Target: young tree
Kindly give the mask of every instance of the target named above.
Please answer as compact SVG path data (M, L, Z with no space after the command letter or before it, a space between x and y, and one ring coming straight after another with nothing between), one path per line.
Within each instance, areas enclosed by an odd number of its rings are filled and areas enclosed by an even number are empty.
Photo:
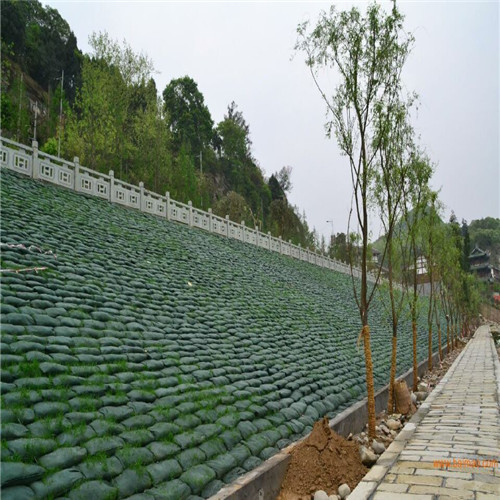
M413 179L405 185L403 200L403 216L409 238L409 251L408 272L404 274L403 284L408 290L411 286L410 300L409 302L411 315L412 329L413 373L413 391L417 391L418 377L417 334L418 305L419 307L418 278L419 240L422 227L422 221L426 206L429 189L428 183L432 174L432 167L428 158L417 150L412 156L411 165L409 172Z
M394 276L398 269L404 268L407 260L407 239L401 230L401 225L397 228L399 234L395 235L396 223L400 216L405 186L413 179L409 175L410 165L410 155L413 144L413 130L409 123L409 111L414 98L401 102L397 92L387 103L381 104L376 108L375 119L377 133L375 140L379 143L377 168L374 177L374 192L385 234L385 257L387 269L387 280L392 328L392 339L391 362L388 402L388 413L392 413L394 404L394 387L396 374L397 352L397 336L399 319L405 300L405 293L396 293L395 280L401 281L402 276ZM398 265L394 266L395 260Z
M438 278L437 269L437 245L439 237L440 227L441 221L439 216L439 212L441 208L437 193L430 191L429 202L424 215L424 230L423 253L425 257L427 274L429 281L429 301L427 318L428 328L428 371L432 370L433 364L432 358L433 340L433 320L436 297L436 278Z
M219 123L216 130L219 140L218 147L220 156L230 163L242 164L247 160L251 160L251 145L249 125L246 122L241 111L238 110L234 100L228 107L227 114L224 116L224 120Z
M368 430L371 437L375 437L375 407L373 373L368 312L375 288L368 288L369 199L369 193L380 145L375 139L377 133L374 122L374 114L378 106L384 105L390 95L397 93L400 88L401 71L408 56L413 37L403 30L403 17L394 3L391 13L386 13L379 5L373 4L368 6L364 17L356 7L340 13L332 6L329 13L323 12L315 27L310 32L307 22L298 27L299 38L295 49L306 52L306 63L326 105L331 118L326 127L327 135L334 133L341 151L349 160L355 207L355 212L361 233L361 285L359 293L353 279L353 290L359 310L362 327L361 334L364 346L368 407ZM339 82L331 96L319 83L318 71L324 68L334 69Z
M148 188L158 193L166 191L166 186L171 185L173 160L170 149L171 136L166 123L161 114L162 103L154 91L143 106L139 106L135 114L133 133L133 143L135 147L134 164L135 168L130 177L131 181L137 183L142 180Z
M465 273L470 271L469 256L471 252L471 246L469 230L468 225L466 220L462 219L462 223L461 232L463 240L463 244L462 261L461 266Z
M291 166L285 166L280 169L280 171L275 174L278 182L280 186L284 193L290 192L293 186L291 180L292 170L293 170Z

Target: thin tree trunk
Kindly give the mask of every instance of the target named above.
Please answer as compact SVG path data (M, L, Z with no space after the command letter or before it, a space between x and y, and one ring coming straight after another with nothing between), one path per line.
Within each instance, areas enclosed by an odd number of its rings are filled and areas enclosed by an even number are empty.
M428 315L428 370L431 371L433 366L432 355L432 326L433 304L434 299L433 294L433 280L432 265L427 261L430 284L429 308ZM430 242L430 254L432 257L432 239Z
M388 396L388 401L387 410L388 414L392 414L394 410L394 391L396 371L397 347L397 337L393 332L392 341L391 368L390 375L389 391Z
M418 387L418 371L417 348L417 324L416 319L413 319L412 322L413 347L413 391L416 392Z
M429 300L428 324L428 370L431 371L433 366L432 355L432 333L433 335L432 326L432 322L433 300L433 296L432 275L432 271L430 274L430 286L431 284L430 291L431 289Z
M441 344L441 327L439 322L438 325L438 335L439 353L439 358L441 362L443 359L442 349Z
M413 358L413 391L416 392L418 387L418 364L417 341L417 310L418 290L417 277L418 279L417 268L417 252L415 236L413 234L412 237L413 270L413 293L411 309L412 321Z
M428 370L431 371L433 367L432 354L432 336L433 332L432 329L432 325L433 324L429 325L428 336Z
M442 349L441 342L441 327L438 315L438 310L435 306L434 311L435 317L437 329L438 329L438 342L439 358L441 362L443 359Z
M454 333L455 331L455 327L454 322L453 315L451 315L451 342L452 350L454 350L456 346L455 343L455 337Z
M387 409L389 414L393 413L394 405L394 391L397 360L397 331L398 319L394 295L393 280L392 257L392 223L387 236L387 247L389 291L391 305L392 319L392 343L391 364L389 388L388 401ZM392 209L389 201L389 211Z
M373 370L373 366L371 353L370 330L369 325L364 325L362 331L364 349L366 374L367 394L368 418L368 434L370 438L374 438L376 435L376 417L374 390Z
M367 274L367 256L368 232L367 187L368 183L366 161L366 152L363 136L362 140L363 160L362 198L362 233L363 237L361 271L361 288L360 305L361 319L363 328L362 330L364 346L366 376L367 394L368 424L368 435L371 439L376 437L376 415L374 390L373 367L371 352L370 331L368 324L368 310L369 306L368 297Z
M450 353L450 334L449 319L450 318L446 317L446 329L447 347L447 353Z

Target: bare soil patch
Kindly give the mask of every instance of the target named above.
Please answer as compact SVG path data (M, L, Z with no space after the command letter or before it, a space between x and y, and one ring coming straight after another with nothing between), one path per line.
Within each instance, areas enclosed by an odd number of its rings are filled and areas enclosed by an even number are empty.
M306 439L295 447L291 454L291 458L278 500L287 500L310 499L312 494L318 490L325 490L329 495L337 493L337 488L344 483L348 484L352 489L364 476L369 470L362 464L359 452L359 445L353 441L349 441L337 434L329 428L328 419L325 417L314 425L312 432Z
M310 500L316 491L323 490L329 495L336 495L339 486L345 483L353 490L369 470L361 461L359 449L361 445L371 448L371 442L365 431L355 435L350 434L347 439L337 434L329 428L327 418L317 421L309 436L291 450L291 460L277 500ZM386 425L388 419L400 421L401 429L420 405L422 401L415 401L416 406L412 403L407 414L395 414L389 415L384 411L377 416L377 441L388 447L400 430L389 430ZM433 370L425 374L418 383L425 385L425 392L430 393L445 374L465 346L465 342L459 341L458 346L441 361L434 365Z

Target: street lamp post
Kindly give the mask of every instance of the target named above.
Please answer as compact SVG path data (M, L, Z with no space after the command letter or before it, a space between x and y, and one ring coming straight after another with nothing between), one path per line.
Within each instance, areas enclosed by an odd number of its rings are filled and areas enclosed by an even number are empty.
M332 249L334 242L334 225L333 220L327 220L326 222L331 224L331 235L330 248Z
M203 198L202 191L203 187L202 185L203 171L202 156L202 152L201 150L199 155L200 161L200 203L202 210L203 208Z

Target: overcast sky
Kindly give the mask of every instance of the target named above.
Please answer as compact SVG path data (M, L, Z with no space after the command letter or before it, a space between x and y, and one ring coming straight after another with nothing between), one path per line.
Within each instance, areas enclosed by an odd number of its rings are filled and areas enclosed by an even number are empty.
M297 25L306 20L316 21L320 11L329 9L331 2L103 2L43 1L57 9L76 35L80 49L89 52L88 37L93 31L106 31L115 39L127 41L136 52L143 51L151 57L158 73L155 78L160 93L171 79L189 75L196 81L215 122L221 121L229 103L235 100L250 127L254 155L267 176L287 165L293 166L291 201L306 212L309 224L325 235L330 234L332 219L335 232L346 231L351 195L351 187L348 162L339 155L336 141L324 137L325 107L308 71L302 54L294 54ZM420 95L420 110L414 124L428 153L437 166L432 183L435 189L440 189L447 219L452 209L459 219L472 220L489 216L500 217L499 40L499 4L496 0L485 2L398 2L406 18L406 28L414 33L416 42L404 75L406 88ZM340 9L349 8L351 3L335 2ZM356 3L363 9L367 4Z

